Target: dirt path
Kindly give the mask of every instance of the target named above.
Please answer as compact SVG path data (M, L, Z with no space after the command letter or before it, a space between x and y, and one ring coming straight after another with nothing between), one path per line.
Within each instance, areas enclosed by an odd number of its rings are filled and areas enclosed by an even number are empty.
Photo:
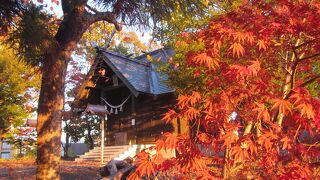
M89 163L79 163L67 161L62 161L61 166L61 179L64 180L96 180L100 179L99 173L99 169L100 165L99 164ZM1 162L0 165L0 180L31 180L35 179L36 167L34 162L21 162L17 161L15 162Z

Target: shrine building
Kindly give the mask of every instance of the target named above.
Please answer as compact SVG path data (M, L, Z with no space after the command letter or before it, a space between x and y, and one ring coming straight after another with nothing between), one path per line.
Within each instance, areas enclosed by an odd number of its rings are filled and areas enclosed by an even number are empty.
M142 55L137 57L133 58L103 49L97 49L97 55L94 62L89 71L84 82L80 86L75 100L73 104L74 108L86 110L84 112L95 114L95 108L107 112L106 117L104 130L106 135L105 141L106 145L150 144L154 143L162 133L166 132L181 133L181 127L180 122L173 122L173 124L167 124L161 119L166 111L176 103L175 89L166 85L165 81L168 77L157 71L157 66L149 61L146 56L150 56L154 59L158 59L165 62L174 54L172 48L163 48Z

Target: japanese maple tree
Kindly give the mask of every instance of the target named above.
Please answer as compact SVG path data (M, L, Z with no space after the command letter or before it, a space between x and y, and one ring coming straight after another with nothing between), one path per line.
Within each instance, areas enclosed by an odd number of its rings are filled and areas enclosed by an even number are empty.
M149 175L158 170L172 173L181 178L190 178L197 177L207 179L211 179L215 177L233 178L302 179L310 179L319 177L319 169L317 165L320 154L319 137L320 121L320 101L319 97L320 69L320 3L315 1L300 0L294 1L289 0L267 1L254 0L245 3L229 13L213 18L206 26L194 33L182 33L175 47L176 54L174 58L169 60L167 72L171 77L171 84L176 86L179 94L177 106L164 116L164 121L169 122L178 120L189 122L189 132L179 135L166 133L163 139L158 139L155 149L174 149L177 157L164 161L159 153L137 156L139 165L136 173L130 177ZM213 171L214 167L223 168L223 173ZM182 87L179 83L185 84L188 88ZM154 163L151 167L150 160Z

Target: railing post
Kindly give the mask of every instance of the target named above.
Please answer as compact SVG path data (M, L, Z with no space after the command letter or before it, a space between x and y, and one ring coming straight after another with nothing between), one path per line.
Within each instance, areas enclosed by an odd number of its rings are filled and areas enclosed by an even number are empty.
M104 145L105 133L104 128L105 130L105 119L103 115L101 117L101 164L105 163L104 162Z

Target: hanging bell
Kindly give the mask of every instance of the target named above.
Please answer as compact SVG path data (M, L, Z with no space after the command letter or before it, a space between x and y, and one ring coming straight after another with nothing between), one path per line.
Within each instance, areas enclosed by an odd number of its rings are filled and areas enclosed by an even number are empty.
M111 115L113 112L113 108L111 108L110 111Z
M118 114L118 110L116 108L115 110L115 114Z
M123 110L123 106L120 106L120 112L124 111Z

